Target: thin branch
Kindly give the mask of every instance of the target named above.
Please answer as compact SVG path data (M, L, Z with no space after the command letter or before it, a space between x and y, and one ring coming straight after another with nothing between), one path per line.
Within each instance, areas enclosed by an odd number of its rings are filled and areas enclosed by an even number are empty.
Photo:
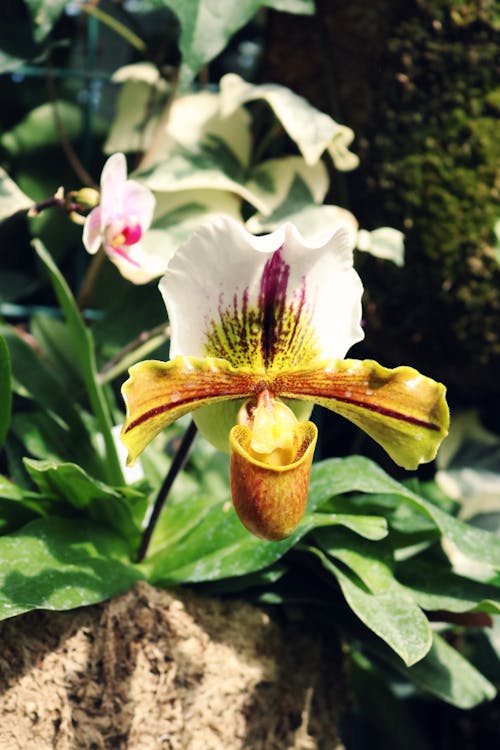
M145 558L156 525L161 512L167 499L172 486L178 474L183 467L187 459L197 432L196 426L192 420L184 435L163 483L159 491L153 507L151 515L143 534L136 558L136 562L140 562Z
M124 24L117 19L102 10L95 4L86 2L88 3L80 3L80 9L90 15L94 17L103 24L107 26L120 36L132 46L144 55L147 53L147 45L139 36Z
M99 188L82 164L73 148L65 130L59 111L57 103L57 94L50 68L47 68L46 75L46 81L48 93L52 104L55 126L61 141L61 146L70 165L79 179L84 185L95 188Z
M99 382L103 384L112 380L126 369L138 359L142 359L167 340L170 336L170 328L167 324L163 323L149 330L141 332L138 336L124 347L102 367L98 375Z

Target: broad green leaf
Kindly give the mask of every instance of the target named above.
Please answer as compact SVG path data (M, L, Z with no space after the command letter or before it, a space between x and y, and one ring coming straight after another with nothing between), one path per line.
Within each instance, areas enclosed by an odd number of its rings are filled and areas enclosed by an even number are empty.
M85 385L81 372L76 362L75 350L75 344L68 326L62 321L53 316L35 312L31 319L30 330L42 349L53 373L60 382L66 393L75 394L83 393Z
M114 441L111 431L111 421L106 401L102 390L98 383L97 378L94 344L91 334L86 327L77 307L68 285L50 255L39 241L34 240L32 244L50 276L55 292L74 341L76 361L82 373L91 405L103 436L106 452L106 477L111 484L123 484L123 476Z
M314 532L314 539L323 551L348 566L370 590L374 595L395 587L396 582L393 573L393 561L390 547L385 545L364 539L338 528L326 528Z
M221 94L202 90L177 97L172 103L166 128L166 133L174 141L170 146L167 142L164 157L168 157L173 145L178 144L188 149L194 149L202 142L210 138L223 142L240 163L247 167L250 162L252 136L250 114L243 108L237 109L229 115L223 114L221 110Z
M500 569L500 540L486 532L460 521L411 491L385 473L378 465L366 458L359 456L352 456L345 459L333 459L328 462L334 487L337 494L354 491L384 495L392 494L411 507L418 510L430 519L441 533L443 547L449 556L459 556L474 563L494 569Z
M248 165L250 160L251 140L250 117L246 110L240 108L227 117L222 115L220 108L220 93L203 91L177 96L169 102L169 92L154 66L142 63L121 68L113 77L114 81L123 84L119 93L117 113L104 148L107 153L138 151L146 152L141 162L141 171L160 161L165 161L178 146L195 151L199 144L209 137L220 139L242 164ZM158 133L159 122L168 110L168 118L162 126L162 138Z
M337 513L317 513L316 515L318 526L323 526L322 517L324 520L324 524L328 526L333 525L339 525L351 530L356 534L368 540L374 541L378 541L388 536L388 528L386 519L379 516L373 516ZM324 538L328 539L328 535Z
M404 672L408 678L421 688L449 703L463 709L470 709L484 701L493 699L496 694L495 687L482 675L456 650L449 645L438 634L434 632L432 648L424 659Z
M96 523L79 518L72 520L50 517L33 521L15 533L0 538L0 618L10 617L37 608L64 610L99 602L126 590L142 577L139 571L128 560L126 543L111 530Z
M167 505L160 521L164 530L163 537L156 536L154 549L160 550L151 555L143 565L150 581L163 585L191 581L205 581L244 575L268 566L278 560L308 532L322 523L337 523L336 514L325 519L325 514L315 513L316 509L332 495L332 485L328 463L326 467L320 463L312 466L308 508L302 523L292 536L280 542L267 542L256 538L244 528L235 513L230 501L205 504L202 497L186 500L181 504Z
M61 463L47 460L37 461L26 459L25 464L32 479L41 492L63 500L92 519L109 526L120 533L132 549L139 540L142 524L147 507L147 500L142 493L130 487L112 488L88 475L79 465L68 463Z
M296 174L282 203L274 208L272 213L267 215L262 212L254 214L248 221L246 225L248 230L255 234L274 231L281 224L287 221L292 222L306 240L314 244L319 243L325 238L331 236L332 227L341 222L351 231L354 244L357 232L357 221L349 211L333 205L317 205L317 196L311 192L310 185L303 179L304 175ZM317 166L322 166L322 162L318 162Z
M0 497L0 536L14 531L20 528L40 515L35 511L18 502L4 499Z
M8 73L15 70L25 63L25 59L17 56L18 55L11 55L0 49L0 74Z
M69 459L79 457L79 462L89 470L99 472L100 460L92 443L90 435L75 402L80 394L67 392L45 360L40 357L30 345L17 334L13 328L1 325L0 329L10 350L14 380L14 390L19 394L32 400L37 409L43 409L45 413L35 412L36 416L18 412L13 419L21 441L34 440L39 446L40 454L36 449L32 455L42 455L49 446L50 456ZM57 452L57 444L62 448L63 454ZM54 443L50 446L50 434L54 439Z
M265 231L273 231L279 223L288 220L295 223L297 210L301 210L306 206L321 203L326 195L329 184L329 178L325 165L321 161L309 166L303 158L297 155L267 160L257 165L250 172L246 186L259 200L260 205L265 207L265 214L268 224L262 213L263 229L258 225L257 229L250 228L250 222L258 220L253 217L249 222L249 230L256 233L261 233ZM307 236L303 227L297 225L303 236Z
M122 84L117 99L115 116L104 146L104 151L109 154L117 152L140 152L149 147L156 130L163 109L167 105L169 90L164 80L160 75L156 66L149 63L139 63L121 68L116 71L112 78L113 83Z
M0 167L0 222L19 211L27 210L33 205L33 201L24 193L8 175L3 168Z
M373 593L356 577L349 575L318 549L309 547L309 551L318 556L324 567L336 577L347 603L362 622L390 646L403 660L407 666L413 665L425 656L432 644L432 635L428 621L421 609L417 606L411 596L392 578L392 584L388 582L378 593ZM360 567L358 558L356 568Z
M461 517L471 518L479 514L494 513L500 509L500 437L485 429L476 411L465 411L454 415L449 435L443 444L443 449L438 458L438 470L436 474L436 480L440 488L461 504Z
M59 135L55 123L54 106L57 106L58 116L63 126L66 137L72 140L76 140L82 135L84 123L81 107L73 103L64 101L59 101L54 104L50 103L40 105L27 114L22 121L9 131L5 132L0 138L0 143L8 152L12 156L26 155L43 148L59 145Z
M24 454L38 458L49 458L53 460L70 461L77 461L89 469L94 463L98 471L100 464L96 452L88 441L81 445L73 432L53 414L42 410L15 412L12 418L11 431L23 446Z
M51 30L67 4L67 0L24 0L30 11L33 25L35 30L34 35L35 40L39 42L43 40Z
M16 270L3 270L0 279L0 303L2 303L4 315L8 316L11 312L19 312L16 308L9 308L9 303L13 302L18 299L28 296L34 292L40 285L40 281L33 275Z
M375 257L394 262L398 266L404 266L404 234L400 231L391 227L381 227L371 231L361 230L358 232L356 248L361 251L367 252Z
M356 733L356 744L358 748L389 748L395 750L429 750L429 745L419 721L413 713L410 701L402 700L391 688L386 674L375 666L366 656L354 647L347 653L349 681L354 700L359 713L363 718L360 735Z
M260 189L255 190L247 186L247 170L232 151L226 142L217 136L210 135L195 147L189 149L179 145L168 153L168 158L158 163L139 175L141 182L156 193L186 191L204 191L208 190L233 193L262 211L266 212L269 198L264 197Z
M276 84L252 84L245 81L239 76L233 73L227 73L220 81L223 114L228 115L247 102L259 99L265 100L270 107L288 135L296 144L307 164L314 164L319 160L325 151L329 152L337 169L346 171L356 168L359 162L358 157L347 149L354 138L354 132L349 128L339 124L328 115L318 110L303 98L284 86Z
M0 498L10 499L15 500L22 500L23 496L23 490L11 481L5 477L0 475Z
M0 335L0 447L2 446L9 428L11 416L11 402L12 398L11 383L11 368L10 357L7 345Z
M312 14L314 10L313 0L238 0L182 0L159 0L159 4L169 7L176 14L181 26L179 45L182 57L180 76L181 88L187 88L202 67L222 51L232 36L253 17L260 7L266 6L293 13L303 13Z
M479 583L455 574L443 566L439 567L431 562L416 558L397 566L396 574L398 579L411 594L417 603L424 609L429 611L442 610L452 612L484 612L492 614L500 614L500 591L494 586Z
M168 193L157 193L157 202L156 217L151 227L142 239L142 249L145 254L152 256L160 257L167 262L181 244L204 222L221 215L228 216L237 221L241 221L240 207L241 201L232 193L219 190L188 190Z

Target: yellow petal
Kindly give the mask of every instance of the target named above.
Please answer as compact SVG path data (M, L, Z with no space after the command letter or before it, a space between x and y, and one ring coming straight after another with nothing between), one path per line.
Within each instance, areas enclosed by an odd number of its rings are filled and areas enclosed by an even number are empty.
M235 509L244 526L254 535L272 541L283 539L290 535L297 527L304 513L307 503L309 479L313 455L317 437L317 430L313 422L297 423L297 451L293 462L285 465L270 465L258 460L252 455L250 446L252 435L251 429L245 425L236 425L230 432L231 457L231 491Z
M417 370L405 366L388 369L371 360L358 361L349 359L318 363L315 368L291 371L277 375L269 385L270 389L281 397L310 400L336 412L357 425L383 447L395 462L407 469L415 469L419 464L433 459L441 442L448 432L449 412L445 397L446 389L442 384L420 374Z
M224 360L212 358L198 359L179 356L170 362L146 361L134 365L129 371L130 377L123 386L122 392L127 408L127 417L120 437L129 451L128 463L132 463L154 437L164 428L185 414L205 405L231 399L246 398L254 392L255 383L261 380L249 372L236 370Z

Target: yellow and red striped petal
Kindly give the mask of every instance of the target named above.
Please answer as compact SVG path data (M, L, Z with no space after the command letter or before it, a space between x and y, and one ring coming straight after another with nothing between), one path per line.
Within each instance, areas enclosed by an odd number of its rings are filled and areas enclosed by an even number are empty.
M443 385L406 366L388 369L371 360L362 361L349 359L319 363L315 368L289 371L274 376L268 387L279 397L312 401L334 411L354 423L381 445L396 463L407 469L414 469L420 464L433 459L441 442L448 432L449 412L445 397L446 390Z
M309 480L314 450L317 437L317 428L311 421L296 424L296 448L293 459L290 463L282 465L272 465L256 459L251 449L252 431L245 425L237 425L232 428L230 435L231 457L231 492L235 509L243 525L254 535L272 541L283 539L293 533L303 516L307 503Z
M226 361L213 358L200 359L179 356L167 363L153 360L140 362L129 369L130 378L123 384L122 392L127 408L127 417L120 437L129 451L128 462L132 463L155 436L163 429L185 414L206 405L232 399L246 398L253 394L261 378L248 371L235 369Z

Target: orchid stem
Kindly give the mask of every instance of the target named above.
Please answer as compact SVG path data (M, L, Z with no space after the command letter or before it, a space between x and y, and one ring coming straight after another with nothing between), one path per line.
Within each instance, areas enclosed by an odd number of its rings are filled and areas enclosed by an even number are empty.
M93 257L88 267L80 287L77 298L77 304L80 310L83 310L90 302L94 286L106 256L104 251L101 247Z
M132 341L124 347L111 359L104 365L98 374L98 381L102 384L109 382L126 370L133 364L139 360L146 358L149 354L163 344L170 336L170 329L167 324L163 323L148 331L144 331Z
M89 3L80 3L81 10L94 17L99 21L111 29L141 53L146 55L147 47L144 41L127 26L114 17L110 15L93 4Z
M173 458L172 463L157 496L147 525L144 531L138 551L136 561L138 563L142 561L146 555L154 530L161 512L167 499L172 486L178 474L183 467L187 459L197 432L197 428L193 421L191 421Z

